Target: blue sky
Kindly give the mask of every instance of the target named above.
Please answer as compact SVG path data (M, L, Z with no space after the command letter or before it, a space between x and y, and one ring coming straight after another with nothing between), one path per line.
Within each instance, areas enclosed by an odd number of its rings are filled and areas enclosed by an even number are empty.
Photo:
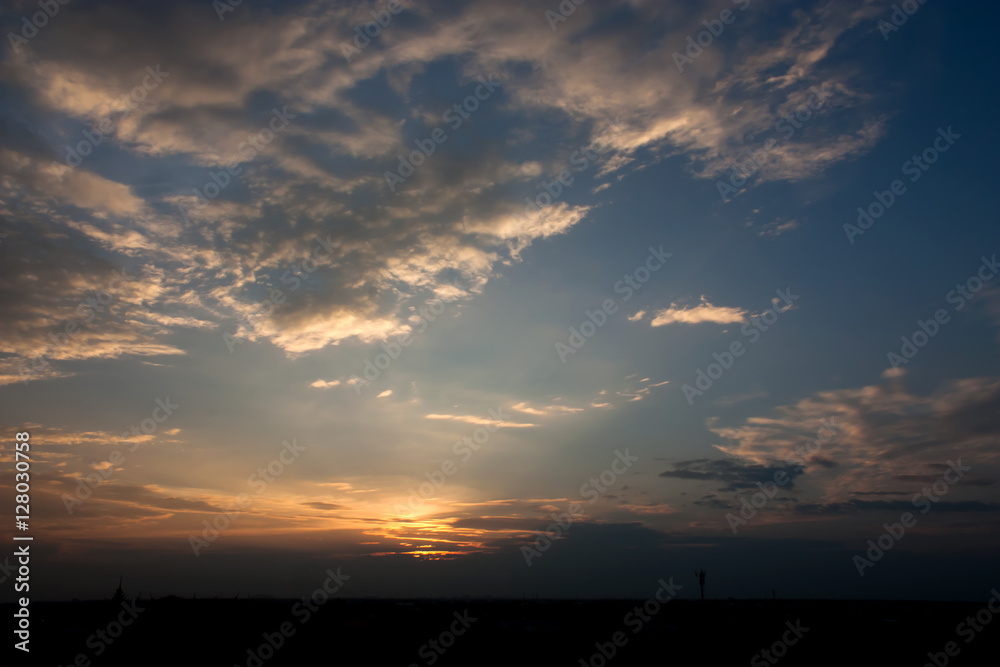
M15 2L3 15L0 261L0 386L6 434L32 433L35 523L47 562L93 573L83 581L53 574L41 595L53 598L104 594L105 578L125 568L143 591L218 588L291 596L305 573L339 563L358 572L357 595L641 595L647 579L707 567L721 595L764 596L779 580L789 596L977 598L992 585L987 565L996 557L1000 299L992 262L1000 247L991 209L995 41L993 8L926 3L891 33L892 4L873 2L584 3L561 22L545 17L559 5L515 2L402 3L393 14L381 3L243 3L220 15L211 3L102 3L67 4L29 39L14 39L35 5ZM868 570L854 559L908 510L918 523ZM789 479L744 526L731 517L780 471ZM849 225L896 181L899 195L861 235ZM919 498L959 460L970 467L922 514ZM558 351L610 299L614 310L571 355ZM644 267L653 250L670 255L626 300L620 281ZM938 314L927 342L895 369L889 356ZM835 424L816 450L790 469L787 452L816 437L823 424ZM211 541L204 526L234 507L241 493L252 499ZM674 56L702 32L703 50L679 71ZM722 199L734 165L743 165L746 182ZM539 534L569 510L573 521L549 539ZM273 462L278 473L261 488L252 475ZM621 472L610 467L625 450L638 459ZM922 154L934 161L918 174L905 163ZM526 197L547 205L526 212Z

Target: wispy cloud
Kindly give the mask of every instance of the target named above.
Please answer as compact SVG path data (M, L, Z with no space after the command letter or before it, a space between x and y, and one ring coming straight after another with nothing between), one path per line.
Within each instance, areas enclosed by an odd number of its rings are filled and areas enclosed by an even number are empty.
M712 323L724 324L741 322L749 315L745 310L734 307L715 306L709 302L703 294L700 305L690 307L681 307L674 303L668 308L655 312L650 326L657 327L673 324L689 324Z
M801 225L799 221L794 219L786 221L772 221L762 226L757 232L759 236L766 237L776 237L799 228Z
M512 406L513 410L537 416L546 416L554 414L576 413L583 412L584 408L566 406L562 405L532 406L525 402L521 402Z
M495 426L499 428L532 428L538 426L535 424L506 421L502 421L470 415L432 414L427 414L424 418L435 420L447 420L487 426Z

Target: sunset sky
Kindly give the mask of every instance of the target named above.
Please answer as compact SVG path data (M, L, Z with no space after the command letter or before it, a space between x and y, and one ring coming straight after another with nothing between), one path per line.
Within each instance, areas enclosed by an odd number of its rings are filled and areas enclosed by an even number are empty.
M331 566L351 575L344 596L647 596L657 578L673 576L695 597L694 568L706 568L712 596L978 599L994 586L1000 547L1000 240L995 203L997 8L983 3L926 2L910 16L881 1L562 2L487 0L475 2L71 2L35 27L36 2L5 2L0 87L0 384L4 499L13 510L13 434L31 432L33 529L39 599L105 597L123 573L128 589L162 595L305 594ZM862 569L855 560L908 511L917 521L881 559ZM753 516L743 503L783 479ZM565 527L539 538L561 516Z

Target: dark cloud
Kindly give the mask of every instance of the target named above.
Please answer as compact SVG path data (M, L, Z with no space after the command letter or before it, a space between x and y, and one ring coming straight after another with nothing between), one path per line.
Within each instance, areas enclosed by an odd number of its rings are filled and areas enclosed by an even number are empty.
M458 519L450 525L455 528L464 528L480 530L514 530L530 532L539 532L547 530L553 522L552 520L512 517L477 517Z
M710 500L701 500L693 502L695 505L702 506L712 509L731 509L737 506L736 505L720 499L715 498Z
M805 515L841 515L867 511L888 511L901 513L906 512L915 513L920 509L911 502L903 501L853 500L845 502L818 504L797 504L794 509L795 513ZM995 512L1000 511L1000 503L973 501L942 501L932 503L932 512L952 512L956 513L975 512Z
M940 476L930 475L895 475L890 478L895 481L913 482L922 483L932 483L940 479Z
M338 504L318 501L311 502L307 502L303 503L304 506L313 507L311 508L322 510L335 510L346 509L346 507Z
M661 472L660 477L688 480L726 482L727 486L719 489L719 491L733 491L744 489L757 488L757 483L773 482L776 474L782 472L788 476L787 487L794 488L794 479L803 472L802 468L789 466L768 466L725 459L697 459L676 463L673 470Z
M850 495L867 495L871 496L892 495L903 496L910 495L914 492L910 491L863 491L865 492L852 491Z
M215 513L224 512L224 509L202 501L167 496L153 489L142 486L119 484L109 484L98 487L95 493L99 494L99 498L110 501L135 503L146 507L182 511Z

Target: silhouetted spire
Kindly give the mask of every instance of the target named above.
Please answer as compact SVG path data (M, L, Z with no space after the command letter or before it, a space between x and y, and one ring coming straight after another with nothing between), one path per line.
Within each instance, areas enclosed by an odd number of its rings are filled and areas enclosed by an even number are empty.
M112 601L116 603L120 603L125 601L126 597L125 593L122 586L124 576L120 575L120 579L118 587L113 596Z
M703 569L695 571L695 575L699 580L701 600L704 600L704 590L706 571Z

